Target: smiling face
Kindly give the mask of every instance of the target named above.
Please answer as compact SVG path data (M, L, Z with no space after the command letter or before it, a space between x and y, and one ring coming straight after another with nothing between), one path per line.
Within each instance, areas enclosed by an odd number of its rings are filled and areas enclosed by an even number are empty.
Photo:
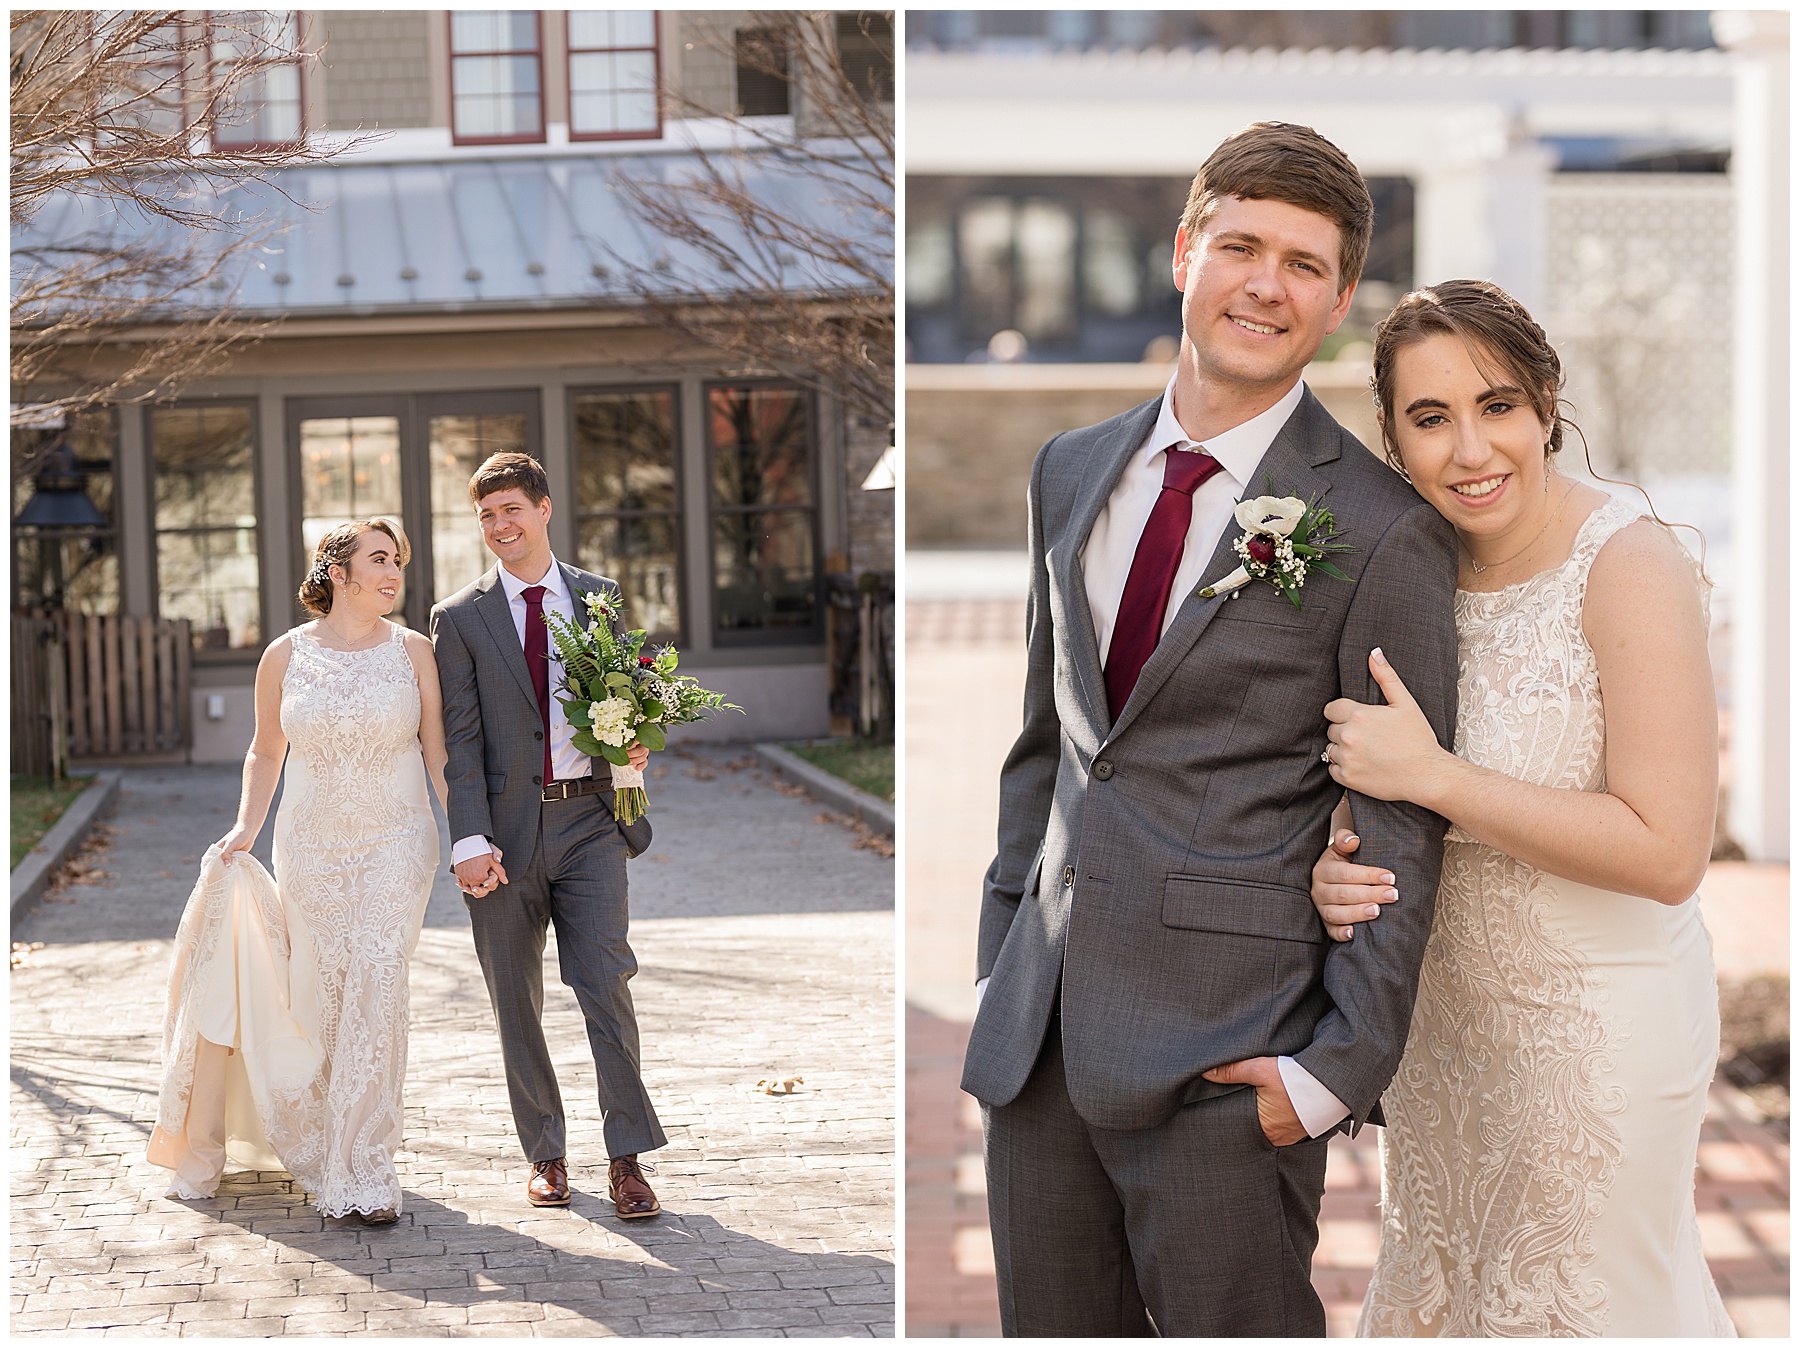
M523 489L512 487L481 497L476 503L476 511L486 546L514 576L535 584L549 568L552 557L548 536L548 524L552 511L549 497L534 503Z
M1227 197L1220 199L1194 239L1178 230L1174 260L1174 282L1183 293L1182 374L1214 389L1283 394L1347 315L1355 285L1341 286L1341 230L1328 217L1283 201Z
M1431 333L1395 353L1391 433L1414 488L1468 539L1494 544L1538 530L1553 499L1545 492L1549 430L1533 407L1532 394L1492 355L1452 334Z
M366 616L384 616L394 610L400 595L402 572L399 549L394 539L381 529L369 528L360 534L347 564L331 568L334 585L334 610L341 605L346 612Z

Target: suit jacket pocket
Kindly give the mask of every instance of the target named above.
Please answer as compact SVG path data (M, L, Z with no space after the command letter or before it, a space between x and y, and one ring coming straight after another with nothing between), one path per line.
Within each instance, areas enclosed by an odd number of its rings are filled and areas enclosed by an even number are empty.
M487 772L486 776L487 790L490 795L503 793L507 779L507 773Z
M1249 622L1299 628L1316 629L1322 624L1319 614L1304 607L1296 609L1290 601L1267 581L1255 580L1225 600L1216 620L1222 622ZM1301 591L1303 603L1308 595L1308 588ZM1340 583L1328 579L1322 583Z
M1288 887L1242 879L1200 875L1170 874L1166 880L1162 917L1165 927L1216 932L1318 944L1324 944L1328 938L1309 894Z

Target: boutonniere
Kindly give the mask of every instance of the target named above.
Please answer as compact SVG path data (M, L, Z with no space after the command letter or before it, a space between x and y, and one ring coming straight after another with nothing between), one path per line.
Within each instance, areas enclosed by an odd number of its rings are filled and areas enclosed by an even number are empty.
M1232 544L1243 563L1228 575L1198 591L1199 598L1210 599L1236 590L1256 578L1269 581L1298 609L1302 608L1299 591L1312 571L1343 580L1350 578L1328 559L1328 554L1352 551L1350 546L1337 541L1342 535L1330 510L1292 496L1282 497L1267 495L1239 502L1234 517L1245 532Z

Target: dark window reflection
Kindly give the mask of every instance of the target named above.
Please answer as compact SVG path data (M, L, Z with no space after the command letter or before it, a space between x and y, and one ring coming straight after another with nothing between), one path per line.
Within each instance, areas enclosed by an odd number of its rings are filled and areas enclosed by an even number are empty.
M160 616L190 619L196 648L218 650L256 648L262 641L251 410L241 406L157 408L151 415Z
M794 633L816 629L819 621L811 433L808 395L794 387L714 387L708 393L708 433L711 455L715 624L720 632Z
M574 398L576 488L579 518L578 565L617 581L627 604L627 622L665 639L678 639L681 629L679 569L679 501L677 492L674 390L587 393Z

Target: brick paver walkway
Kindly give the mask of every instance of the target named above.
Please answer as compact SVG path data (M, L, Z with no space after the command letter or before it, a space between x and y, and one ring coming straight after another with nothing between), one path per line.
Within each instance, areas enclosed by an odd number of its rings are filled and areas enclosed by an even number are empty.
M528 1170L513 1138L495 1033L459 897L446 876L435 891L415 962L401 1225L381 1232L318 1217L285 1174L229 1174L211 1202L165 1199L166 1175L142 1159L155 1105L162 1003L171 936L204 845L225 831L236 800L235 769L143 769L128 776L95 884L71 886L14 930L14 941L43 942L12 975L12 1332L101 1335L706 1336L885 1336L893 1334L893 865L810 802L781 793L739 753L694 751L660 757L650 787L658 836L650 854L632 863L636 996L648 1082L671 1142L653 1157L663 1216L623 1224L605 1197L605 1159L584 1032L572 996L555 981L553 937L545 1018L571 1123L572 1207L534 1210L522 1197ZM804 1077L802 1092L769 1097L754 1083L772 1075Z
M1023 603L996 601L910 602L907 614L908 781L906 1094L907 1335L973 1337L999 1333L976 1104L956 1088L973 1005L974 925L982 873L992 856L998 767L1016 732L1023 686ZM1697 1193L1706 1257L1742 1336L1788 1336L1788 1146L1783 1139L1748 1115L1742 1095L1716 1086L1700 1149ZM1333 1337L1351 1335L1378 1247L1379 1130L1368 1129L1357 1139L1333 1139L1314 1275ZM1720 971L1729 976L1787 969L1786 868L1715 865L1703 889L1703 910L1714 933ZM945 745L957 745L955 774L948 780L927 779L920 766Z

